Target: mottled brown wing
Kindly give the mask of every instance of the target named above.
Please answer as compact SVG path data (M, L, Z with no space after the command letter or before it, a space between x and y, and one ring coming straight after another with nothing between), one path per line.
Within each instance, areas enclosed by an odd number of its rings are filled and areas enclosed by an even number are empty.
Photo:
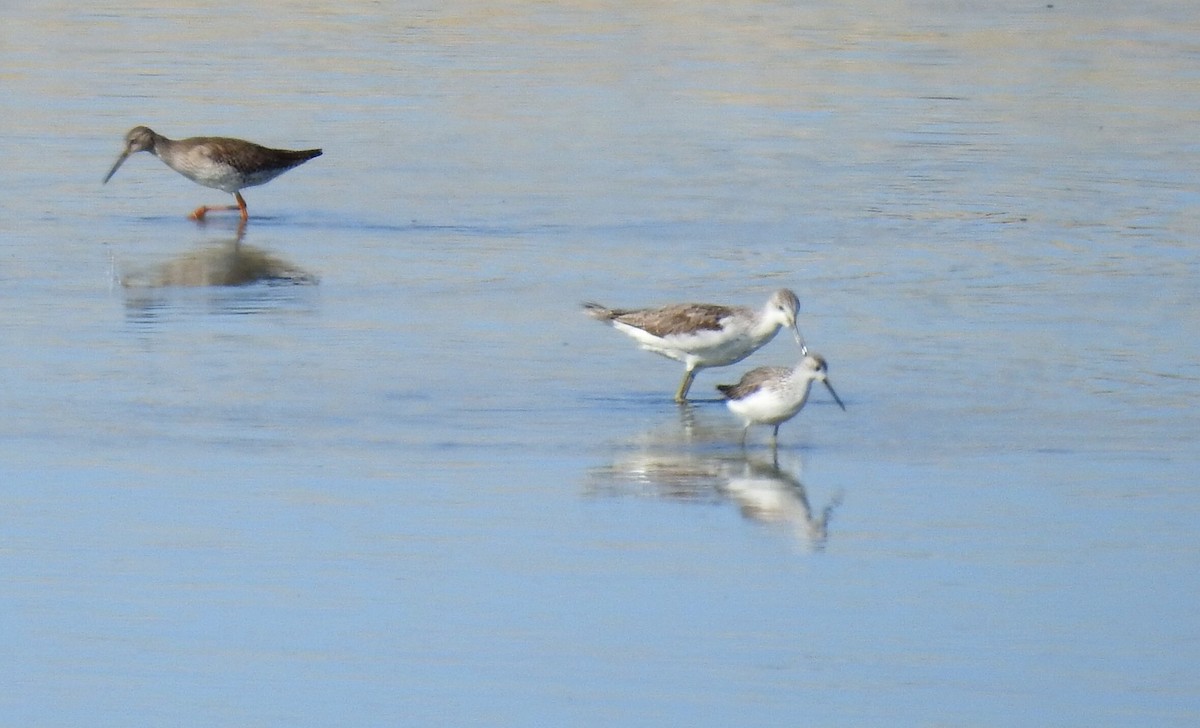
M241 140L219 137L204 138L204 143L208 147L209 155L213 160L230 166L245 174L268 169L287 169L318 156L323 152L319 149L305 150L290 150L274 149Z
M766 382L782 378L790 373L790 369L783 367L758 367L745 373L738 383L731 385L717 385L717 389L728 399L742 399L759 390Z
M727 306L708 304L676 304L657 309L647 309L623 311L614 311L613 319L625 324L641 329L655 336L664 337L676 334L707 330L721 330L722 321L731 315L742 313L740 309Z

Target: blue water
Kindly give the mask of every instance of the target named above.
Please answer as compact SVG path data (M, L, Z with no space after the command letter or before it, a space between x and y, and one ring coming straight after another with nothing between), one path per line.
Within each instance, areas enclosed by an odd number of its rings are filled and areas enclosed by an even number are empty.
M15 6L0 31L0 146L6 183L0 189L0 412L1 725L1194 725L1200 718L1197 602L1200 337L1196 118L1198 12L1185 4L765 3L664 5L450 3L433 7L348 4ZM701 372L688 408L669 401L683 371L581 314L581 300L627 307L693 300L758 305L783 285L801 296L800 331L828 361L845 413L820 389L771 450L761 429L740 449L740 426L712 389L755 365L792 363L796 348L785 335L736 367ZM245 195L253 218L244 230L217 212L202 227L184 218L196 205L228 202L141 153L102 186L126 130L141 123L171 137L221 133L326 154ZM195 285L239 255L258 255L295 276L241 286Z

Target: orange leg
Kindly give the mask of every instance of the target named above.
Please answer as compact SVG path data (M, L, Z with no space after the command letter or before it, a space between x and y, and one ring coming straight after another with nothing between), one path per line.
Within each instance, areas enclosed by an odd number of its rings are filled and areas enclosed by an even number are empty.
M204 221L207 212L217 210L239 210L242 222L245 223L248 219L248 210L244 199L239 192L234 192L235 198L238 204L235 206L231 205L227 206L201 206L188 215L189 219L200 221Z
M240 191L235 191L235 198L238 204L238 207L240 211L241 221L244 223L248 221L248 210L244 198L240 195Z

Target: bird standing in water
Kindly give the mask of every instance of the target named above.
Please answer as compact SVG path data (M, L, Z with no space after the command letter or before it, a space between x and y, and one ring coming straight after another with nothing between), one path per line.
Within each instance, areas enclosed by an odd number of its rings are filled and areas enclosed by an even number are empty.
M761 310L713 304L684 303L651 309L612 309L593 303L584 304L585 312L593 318L607 323L637 341L641 348L684 363L685 373L674 398L677 403L684 403L696 372L702 368L724 366L739 362L769 342L783 326L790 328L798 345L806 351L796 323L799 301L792 290L782 289L775 292Z
M322 154L322 149L298 150L273 149L240 139L220 137L195 137L179 140L169 139L144 126L136 126L125 135L125 148L103 180L105 184L130 155L142 151L150 151L168 166L198 184L233 194L238 206L213 207L200 205L189 217L199 221L211 210L239 210L243 223L248 220L247 206L239 190L268 182L286 171Z
M819 355L805 355L796 367L759 367L746 373L737 384L729 385L718 385L717 389L725 396L727 407L744 421L741 445L745 445L746 435L751 425L758 424L774 425L771 443L776 444L780 425L793 417L805 406L813 381L822 381L844 412L845 406L828 380L826 360Z

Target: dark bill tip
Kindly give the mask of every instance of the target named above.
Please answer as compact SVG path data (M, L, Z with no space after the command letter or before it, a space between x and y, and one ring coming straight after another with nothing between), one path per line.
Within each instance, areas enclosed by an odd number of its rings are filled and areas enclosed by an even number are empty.
M828 380L826 379L824 383L827 388L841 409L845 412L846 407Z
M128 152L127 152L120 155L112 167L103 179L102 184L106 184L115 173L117 170L129 156Z

